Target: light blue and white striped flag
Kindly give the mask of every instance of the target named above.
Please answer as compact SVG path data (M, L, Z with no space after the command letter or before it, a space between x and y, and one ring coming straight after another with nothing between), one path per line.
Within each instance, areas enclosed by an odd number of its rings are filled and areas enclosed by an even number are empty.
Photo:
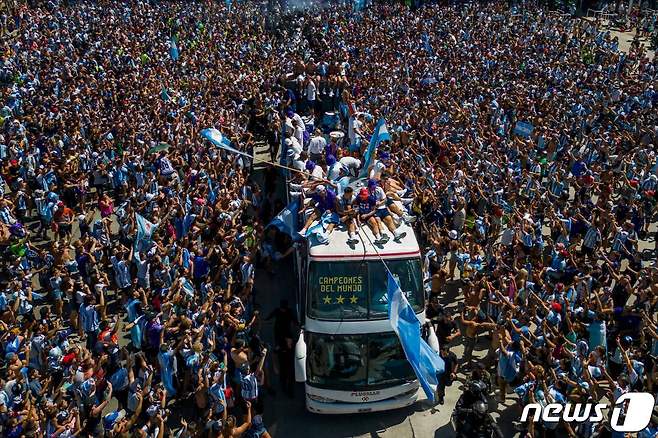
M388 315L391 326L399 338L406 356L414 371L427 397L433 402L435 398L435 393L439 375L445 371L445 364L442 358L422 339L420 323L415 313L401 290L400 285L392 275L388 272Z
M190 296L194 296L195 292L195 289L193 284L188 279L183 277L181 281L181 285L182 289L186 294Z
M236 149L231 146L231 142L229 138L225 136L218 130L214 128L208 128L201 131L201 135L212 143L216 146L229 152L234 153L248 157L253 159L252 156Z
M390 136L386 126L385 120L382 118L380 118L375 128L373 133L368 147L365 154L363 166L359 174L359 178L363 178L367 176L368 170L377 147L382 141L390 141Z
M329 234L327 230L330 223L339 223L339 218L337 213L328 211L324 213L318 222L314 225L308 228L304 236L310 241L312 245L321 244L329 244Z
M210 204L213 205L215 204L217 197L217 196L212 180L209 175L206 175L207 179L208 186L208 190L207 199Z
M299 237L297 233L297 223L299 208L299 200L295 200L289 204L270 222L268 226L274 226L282 232L287 234L294 238Z
M177 38L173 35L170 40L170 47L169 49L170 55L173 61L177 61L179 58L179 50L177 46Z
M137 228L137 232L135 242L135 249L138 251L146 250L147 245L151 242L152 236L155 231L157 224L151 223L138 213L135 213L135 217Z

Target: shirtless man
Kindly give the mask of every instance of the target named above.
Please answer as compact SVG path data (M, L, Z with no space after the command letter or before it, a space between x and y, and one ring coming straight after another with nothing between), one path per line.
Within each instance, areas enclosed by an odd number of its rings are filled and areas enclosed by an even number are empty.
M470 367L474 348L477 342L477 335L480 330L488 330L496 328L496 324L492 323L482 323L477 321L477 307L467 306L461 311L460 322L463 328L462 332L464 335L464 351L462 367Z

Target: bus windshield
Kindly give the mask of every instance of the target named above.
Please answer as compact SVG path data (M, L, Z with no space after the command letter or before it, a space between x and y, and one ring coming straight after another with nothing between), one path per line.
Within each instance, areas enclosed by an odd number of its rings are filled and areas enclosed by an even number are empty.
M394 386L415 380L415 375L405 356L396 334L392 332L383 333L356 335L332 335L309 333L308 345L307 380L312 385L326 389L347 390L357 390L366 388Z
M387 317L387 270L381 261L318 262L312 261L309 268L308 295L308 317L330 320L357 319L383 319ZM387 265L400 284L402 290L415 312L423 311L424 299L420 259L405 259L403 260L387 260Z

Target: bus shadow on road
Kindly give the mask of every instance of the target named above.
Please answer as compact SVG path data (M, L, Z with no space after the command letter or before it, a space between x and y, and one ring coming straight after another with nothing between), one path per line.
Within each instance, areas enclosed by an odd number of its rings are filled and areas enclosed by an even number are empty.
M272 421L268 428L273 437L281 437L302 436L316 438L343 438L361 436L379 437L386 433L389 429L398 427L414 414L428 409L424 401L418 401L411 406L391 411L341 415L324 415L314 414L306 410L304 404L304 394L303 387L298 387L295 392L295 399L289 399L279 395L270 406L276 412L270 412Z

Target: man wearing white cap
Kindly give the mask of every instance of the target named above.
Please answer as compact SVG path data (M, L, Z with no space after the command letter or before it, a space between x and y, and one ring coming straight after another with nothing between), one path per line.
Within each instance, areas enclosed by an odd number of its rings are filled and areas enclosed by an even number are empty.
M295 155L298 155L303 149L302 145L299 142L291 133L286 133L286 137L284 141L285 147L286 145L286 150L293 150L295 153Z

